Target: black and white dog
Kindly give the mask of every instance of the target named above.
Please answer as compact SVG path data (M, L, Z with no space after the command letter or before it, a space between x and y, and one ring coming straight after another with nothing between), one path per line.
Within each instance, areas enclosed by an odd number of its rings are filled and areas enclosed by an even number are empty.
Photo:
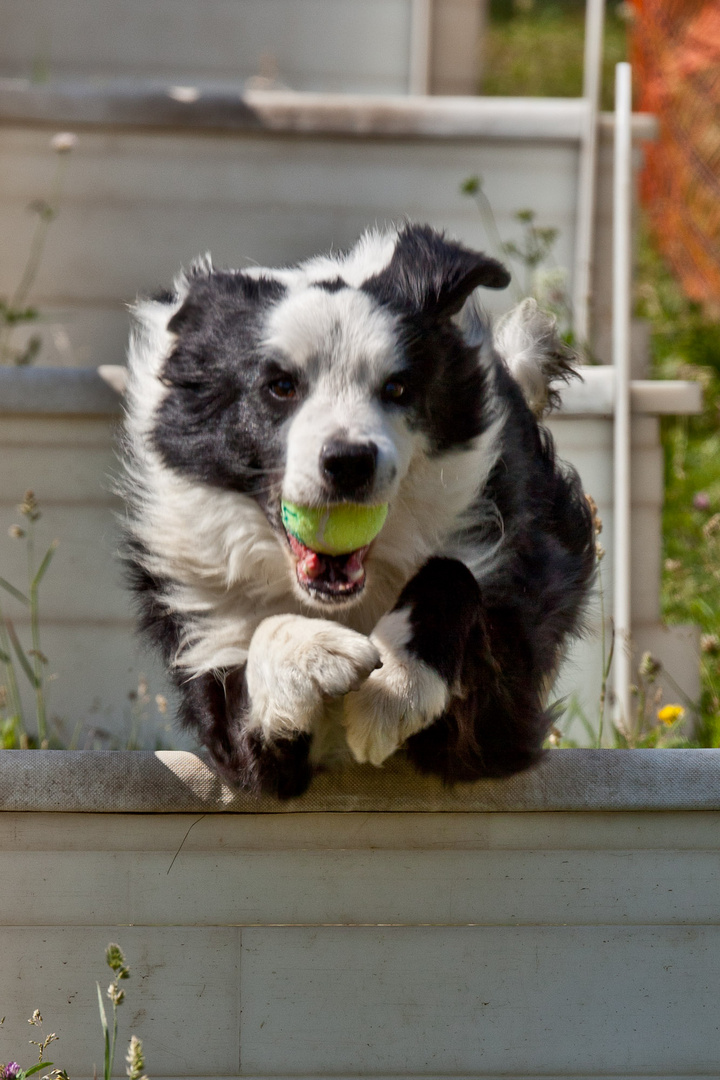
M161 649L181 696L180 721L196 733L223 777L238 787L288 798L305 790L317 765L342 753L378 766L401 746L418 769L454 781L511 774L537 761L551 718L546 699L569 636L578 631L595 566L592 518L575 472L556 461L551 437L535 420L552 397L552 383L572 373L551 321L527 300L493 332L471 296L477 287L504 288L510 279L502 265L423 226L407 225L397 230L368 234L346 255L321 257L289 269L227 272L200 261L167 294L138 304L131 348L126 432L129 506L128 558L145 630ZM307 507L349 502L390 505L386 523L371 545L342 556L321 555L287 536L281 519L281 500Z

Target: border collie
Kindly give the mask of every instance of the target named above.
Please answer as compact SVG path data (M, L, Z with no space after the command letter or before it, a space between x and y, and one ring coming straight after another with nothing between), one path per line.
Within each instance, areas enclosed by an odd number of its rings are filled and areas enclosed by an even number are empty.
M509 775L537 762L553 715L546 700L569 636L578 633L595 566L592 517L575 471L556 460L551 437L536 419L553 400L553 383L573 374L551 319L526 300L493 331L472 294L479 287L504 288L510 276L501 264L424 226L408 224L396 230L367 233L348 254L320 257L291 268L220 271L202 259L176 281L174 291L137 304L131 347L126 432L128 529L126 553L145 631L160 648L180 694L179 721L197 735L219 773L236 788L288 798L303 792L319 764L345 755L378 766L401 747L416 768L451 782ZM286 533L281 512L282 501L314 508L348 502L390 506L385 524L372 543L347 555L320 554Z

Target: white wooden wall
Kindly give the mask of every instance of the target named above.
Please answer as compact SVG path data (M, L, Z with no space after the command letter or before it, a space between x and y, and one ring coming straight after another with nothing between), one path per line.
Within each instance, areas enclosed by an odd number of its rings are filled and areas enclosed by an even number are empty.
M0 295L8 295L20 279L34 224L27 205L50 194L57 162L48 140L59 127L78 128L80 141L66 163L61 213L52 226L32 298L45 316L43 363L92 366L123 361L127 329L125 306L139 293L167 284L180 267L209 249L219 266L283 265L329 249L348 248L367 227L410 219L426 221L475 246L493 249L474 202L458 190L467 176L482 175L502 239L520 240L521 228L513 217L520 209L533 209L539 225L559 230L551 263L567 269L572 291L578 164L584 109L581 101L532 99L415 99L304 95L218 93L183 105L170 97L171 87L143 83L41 88L0 79L0 228L5 241L0 262ZM600 361L609 362L611 154L612 127L601 122L593 286L593 346ZM500 309L513 301L511 292L486 298ZM636 135L647 138L653 126L636 116Z
M204 814L112 813L113 805L134 805L123 792L124 756L99 771L118 791L106 790L108 814L0 811L0 1007L7 1020L0 1032L0 1060L30 1061L27 1018L36 1007L61 1040L52 1046L52 1059L80 1079L102 1063L95 985L110 981L103 957L108 941L120 942L132 970L123 1007L116 1075L124 1075L123 1052L131 1031L142 1037L150 1077L398 1077L559 1078L698 1080L720 1074L720 1031L715 1008L720 989L720 864L716 751L693 757L690 770L679 761L677 775L643 751L605 752L605 761L556 750L544 772L518 782L474 785L465 813L433 789L435 813L323 812L303 799L288 813L217 813L220 801L208 799ZM53 763L22 771L22 787L6 780L0 806L45 804L55 768ZM75 796L64 764L58 773L58 806L79 806L100 792L87 778L93 762L80 762ZM423 797L424 782L398 778L398 795ZM1 752L0 773L13 777L12 752ZM162 778L154 788L158 811L164 806ZM576 809L547 812L558 797ZM590 777L602 772L606 798ZM471 809L491 800L497 811Z
M179 268L209 250L218 266L284 265L330 249L349 248L367 227L410 219L426 221L484 249L488 244L475 203L459 192L460 183L470 175L484 174L503 237L519 237L511 215L528 206L537 209L539 221L561 230L555 257L560 265L573 265L576 148L563 142L407 140L377 141L330 138L291 140L246 134L239 138L215 135L145 134L85 131L68 162L61 214L53 223L33 297L48 319L42 362L86 365L123 362L129 326L124 304L171 281ZM25 209L32 200L47 196L55 166L46 130L0 128L0 230L4 238L0 270L0 295L8 295L19 279L34 221ZM488 296L488 302L507 306L513 298Z

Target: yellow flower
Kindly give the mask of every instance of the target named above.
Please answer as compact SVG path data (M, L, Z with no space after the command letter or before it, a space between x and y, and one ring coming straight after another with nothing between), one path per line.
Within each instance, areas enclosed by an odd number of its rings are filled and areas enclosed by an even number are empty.
M669 726L684 716L685 710L682 706L675 704L668 704L658 710L657 716L659 721Z

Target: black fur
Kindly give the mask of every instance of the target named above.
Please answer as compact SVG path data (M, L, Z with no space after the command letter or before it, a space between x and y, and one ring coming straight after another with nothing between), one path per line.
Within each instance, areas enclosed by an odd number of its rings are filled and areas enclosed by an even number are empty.
M432 558L403 590L395 608L409 608L413 636L407 650L434 669L453 692L446 712L434 724L408 739L407 754L419 771L436 774L450 782L508 775L533 765L541 756L544 739L555 715L543 706L549 683L558 667L567 637L578 632L595 564L594 532L591 512L574 469L557 464L551 437L537 425L512 378L503 370L498 373L503 399L512 405L503 440L503 453L482 494L499 509L498 525L477 529L484 544L504 537L503 552L495 568L479 585L466 567L456 560Z
M258 733L249 731L244 727L243 720L247 705L247 693L243 669L227 672L207 673L189 681L178 682L182 695L179 713L180 723L199 737L202 744L209 752L217 770L230 785L237 786L239 779L242 787L256 795L267 794L286 799L300 795L308 786L313 775L309 761L310 737L304 733L292 738L277 738L270 744Z
M259 357L256 345L257 321L264 306L281 298L286 290L276 281L217 271L210 276L193 281L183 305L167 324L178 340L163 369L162 380L171 390L160 408L154 430L154 444L167 466L210 485L251 493L267 485L267 474L281 467L284 455L280 432L289 410L266 392L267 384L279 370L270 357Z
M387 267L364 283L363 288L381 302L418 314L428 315L436 319L447 318L458 312L471 292L479 286L496 289L504 289L512 279L503 265L493 258L471 250L460 244L446 240L444 236L427 226L407 226L400 231L392 259Z
M500 289L510 281L506 270L494 260L448 241L428 227L408 226L400 232L390 265L361 284L365 293L396 316L405 390L401 404L411 426L425 433L431 455L463 448L488 429L501 406L508 412L497 462L478 497L476 523L471 518L460 540L479 550L499 545L492 571L476 579L462 561L433 557L404 588L395 606L409 609L413 634L408 650L435 670L452 691L447 710L437 721L408 740L406 752L417 768L452 782L513 773L537 762L551 718L543 703L569 636L578 632L595 565L593 522L576 473L556 461L552 439L532 416L521 391L498 356L491 367L478 363L478 349L467 344L452 319L477 285ZM155 417L151 440L165 467L209 486L253 495L277 526L287 423L304 392L302 371L290 372L298 394L283 401L267 390L288 371L258 347L262 314L285 295L285 285L272 278L211 271L192 275L185 299L167 326L176 339L160 378L169 389ZM311 781L310 735L266 741L243 724L249 704L244 668L191 675L173 670L180 697L179 722L197 734L222 776L233 785L286 798L300 794ZM173 583L150 573L144 544L131 537L127 557L133 587L141 606L141 627L171 666L183 639L183 620L172 608ZM351 287L339 276L315 284L330 294ZM160 302L176 303L168 292ZM495 517L483 510L494 505Z

